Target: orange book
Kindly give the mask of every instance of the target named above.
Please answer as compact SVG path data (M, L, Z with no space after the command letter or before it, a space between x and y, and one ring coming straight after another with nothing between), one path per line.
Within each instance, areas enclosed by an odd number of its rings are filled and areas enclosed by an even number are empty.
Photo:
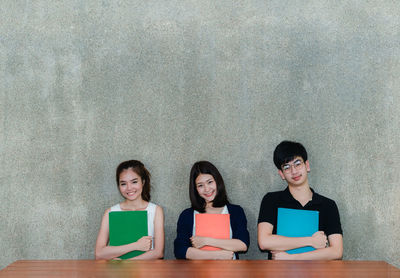
M215 238L220 239L230 239L230 214L212 214L200 213L195 215L195 235L198 236ZM203 246L200 250L222 250L216 247L210 246Z

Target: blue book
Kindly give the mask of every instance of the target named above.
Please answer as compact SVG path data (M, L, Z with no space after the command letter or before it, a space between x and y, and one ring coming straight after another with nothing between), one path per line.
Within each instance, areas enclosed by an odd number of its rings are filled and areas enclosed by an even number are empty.
M288 237L307 237L311 236L318 231L319 227L319 211L305 210L282 208L278 208L277 227L277 234ZM295 254L307 252L315 250L312 246L305 246L300 248L292 249L285 252L291 254Z

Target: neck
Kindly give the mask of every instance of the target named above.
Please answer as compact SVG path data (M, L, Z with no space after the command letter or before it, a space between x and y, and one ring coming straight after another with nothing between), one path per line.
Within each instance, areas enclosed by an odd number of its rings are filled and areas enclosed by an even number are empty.
M148 203L141 198L139 200L139 198L135 200L130 200L124 199L126 200L122 202L124 209L135 210L145 209Z
M223 209L223 207L213 207L212 204L214 203L210 202L206 204L205 211L206 213L217 214L221 213Z
M295 199L300 202L303 206L309 201L313 198L312 197L313 194L309 186L308 182L305 183L301 185L297 185L295 186L288 184L289 190L294 199Z

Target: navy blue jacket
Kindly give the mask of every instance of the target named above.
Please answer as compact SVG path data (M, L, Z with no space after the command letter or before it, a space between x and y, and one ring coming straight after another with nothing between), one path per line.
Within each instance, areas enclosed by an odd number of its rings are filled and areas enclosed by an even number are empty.
M190 239L192 237L193 227L193 218L194 212L193 208L186 209L180 214L177 225L177 236L174 242L174 254L177 259L186 259L186 253L188 248L192 246ZM243 209L239 205L227 204L227 206L230 216L230 223L232 231L232 239L238 239L245 243L248 248L250 243L249 233L247 229L247 220ZM235 253L237 259L239 258L237 253Z

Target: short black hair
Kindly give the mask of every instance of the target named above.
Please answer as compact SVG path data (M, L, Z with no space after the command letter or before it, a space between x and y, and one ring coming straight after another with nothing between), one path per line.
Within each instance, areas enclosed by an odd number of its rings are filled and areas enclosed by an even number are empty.
M141 196L144 201L150 201L151 196L150 195L151 184L150 180L151 176L149 172L145 167L143 163L137 160L129 160L121 163L119 165L116 170L116 180L118 188L119 188L120 175L122 171L129 169L130 169L134 172L141 177L143 183L143 187L142 191Z
M273 158L274 163L276 167L280 170L282 165L294 159L295 157L300 156L303 160L305 163L307 160L307 152L305 148L301 143L290 141L283 141L279 144L278 144L274 151Z
M199 161L193 164L190 174L189 192L192 208L200 212L205 212L205 208L206 204L205 200L198 194L197 188L195 180L201 174L207 174L212 175L216 183L217 187L217 192L215 197L213 201L213 207L222 207L229 203L224 183L223 179L220 173L216 167L212 163L208 161Z

